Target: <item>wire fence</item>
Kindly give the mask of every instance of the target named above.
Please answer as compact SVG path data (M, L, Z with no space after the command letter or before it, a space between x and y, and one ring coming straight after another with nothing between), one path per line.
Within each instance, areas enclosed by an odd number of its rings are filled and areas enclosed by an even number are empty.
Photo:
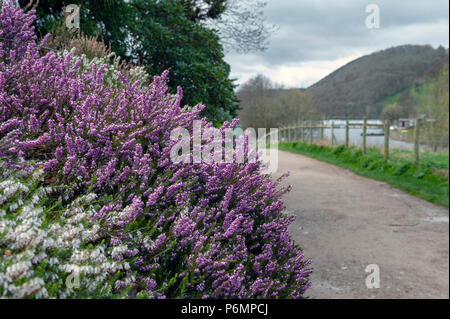
M299 124L280 128L279 133L280 142L290 142L299 141L306 142L310 144L325 144L333 146L343 145L347 148L353 145L361 148L365 155L369 146L381 147L385 160L389 159L391 149L407 149L413 151L415 163L419 163L421 151L425 150L430 151L436 151L444 149L448 152L448 133L436 132L434 136L430 132L426 122L419 119L413 119L411 125L407 128L408 134L401 133L402 128L396 127L393 122L389 121L371 120L364 120L358 121L354 120L320 121L321 122L306 121Z

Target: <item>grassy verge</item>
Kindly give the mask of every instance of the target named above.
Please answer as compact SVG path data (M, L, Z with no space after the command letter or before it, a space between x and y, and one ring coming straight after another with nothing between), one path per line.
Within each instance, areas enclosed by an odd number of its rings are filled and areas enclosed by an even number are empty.
M341 167L346 168L359 175L388 183L392 186L403 190L409 193L441 206L449 207L449 182L448 178L449 160L448 154L439 154L425 153L421 154L421 163L418 165L414 165L412 152L396 150L392 150L389 161L385 161L383 156L377 148L368 148L367 154L363 155L361 150L355 147L351 147L347 149L342 145L335 147L312 145L299 142L280 143L278 149L308 156Z

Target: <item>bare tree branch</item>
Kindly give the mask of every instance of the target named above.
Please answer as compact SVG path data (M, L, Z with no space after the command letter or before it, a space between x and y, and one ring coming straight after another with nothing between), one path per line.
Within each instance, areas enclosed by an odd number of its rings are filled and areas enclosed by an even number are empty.
M263 51L267 49L269 36L278 30L278 26L266 23L264 13L266 2L261 0L227 0L225 11L216 19L206 19L205 22L209 27L217 30L221 39L222 44L227 52L233 51L241 53L247 53L251 51Z

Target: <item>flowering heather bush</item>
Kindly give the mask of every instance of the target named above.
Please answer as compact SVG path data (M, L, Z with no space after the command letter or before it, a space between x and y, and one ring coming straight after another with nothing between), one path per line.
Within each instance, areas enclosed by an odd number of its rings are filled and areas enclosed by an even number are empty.
M72 253L79 251L84 243L90 243L94 249L102 248L105 258L95 261L96 265L111 258L119 265L129 265L130 269L116 277L110 273L115 282L109 286L110 278L95 279L95 274L86 270L88 277L108 291L114 286L111 297L129 292L129 296L199 298L300 298L309 286L309 261L289 237L288 227L293 218L284 215L281 197L288 189L277 189L278 184L262 173L260 163L244 163L195 164L173 163L170 159L170 150L176 142L170 139L170 132L179 126L192 131L193 121L198 119L203 106L180 109L181 89L173 96L166 85L167 71L157 78L148 86L142 86L139 81L131 83L121 74L116 74L122 82L110 87L105 82L106 65L98 67L94 62L90 71L80 69L81 61L75 60L70 53L61 57L52 52L40 57L39 48L31 34L32 14L25 14L4 3L0 17L0 28L16 39L26 39L13 45L0 47L0 155L7 170L34 172L39 166L48 176L34 187L45 187L68 185L70 192L55 192L48 195L48 202L63 207L55 219L70 220L71 205L93 192L103 199L96 209L91 209L87 201L82 215L87 229L100 225L101 237L85 238L81 232L72 248ZM9 196L2 208L4 219L8 220L4 230L20 228L21 220L15 221L11 214L29 216L27 203L10 202ZM35 268L27 278L35 278L38 270L55 274L57 283L62 275L37 261L28 267ZM5 185L14 189L13 194L28 193L20 180L7 179ZM14 238L0 242L0 251L10 250L13 256ZM221 132L238 125L236 121L222 125ZM44 218L41 213L32 213L34 219ZM61 292L61 296L72 297L71 292ZM54 240L67 231L61 228ZM203 118L204 129L212 126ZM68 222L68 227L76 227L76 223ZM35 297L47 296L44 291Z
M106 64L106 68L104 72L103 79L104 85L111 87L118 87L122 82L118 75L119 72L126 78L128 82L134 83L139 80L139 87L141 88L148 85L149 77L143 66L136 66L132 67L128 64L124 64L119 58L117 58L113 52L105 56L89 58L86 54L75 55L75 51L73 48L70 52L65 50L57 54L60 58L66 56L70 53L72 57L70 64L71 68L75 66L75 64L79 63L77 70L78 73L85 71L92 71L93 66L97 69Z
M64 21L53 28L52 34L46 43L46 46L54 49L58 51L68 50L66 51L76 50L73 53L80 56L84 54L90 59L96 57L101 58L107 56L112 53L111 48L95 36L88 36L76 29L69 30L66 26Z
M68 30L64 24L57 26L53 35L46 41L46 46L54 49L60 52L59 56L65 56L71 51L73 55L71 66L80 58L81 64L78 71L86 70L90 71L93 63L99 67L105 64L108 65L104 75L104 83L108 86L117 86L117 82L121 79L116 75L120 71L122 75L126 77L129 82L133 83L139 79L142 85L148 85L148 80L149 76L146 71L144 66L137 66L120 58L116 53L111 51L111 47L107 45L96 37L78 33Z
M2 46L1 50L4 52L10 52L15 55L10 57L13 60L22 58L27 49L28 44L35 42L37 38L34 31L34 27L32 25L35 19L34 11L32 11L25 13L20 10L15 9L10 2L4 4L0 3L1 8L0 19L0 38L7 39L11 41L2 40ZM8 59L9 57L4 57Z
M0 172L7 176L0 178L0 298L10 297L17 298L31 297L44 298L56 298L109 297L114 296L116 283L120 281L129 286L137 280L130 271L130 264L124 260L119 261L112 259L122 252L116 247L111 247L100 241L105 237L102 226L99 221L91 221L91 217L98 211L98 203L102 201L93 193L81 196L62 207L52 204L51 194L61 192L61 188L53 186L38 186L43 181L42 170L37 171L32 175L22 172L22 178L7 172L2 168L0 163ZM66 286L66 280L76 287ZM69 276L73 273L73 280ZM75 279L77 274L79 279Z

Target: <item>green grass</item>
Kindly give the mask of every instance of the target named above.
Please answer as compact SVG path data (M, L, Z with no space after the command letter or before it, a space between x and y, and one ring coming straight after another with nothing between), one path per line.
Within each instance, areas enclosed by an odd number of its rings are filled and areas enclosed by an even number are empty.
M414 165L413 157L413 153L409 151L397 150L392 150L388 161L385 161L383 156L377 148L368 148L365 156L360 149L356 147L351 147L347 149L342 145L335 147L311 145L299 142L279 143L279 149L281 150L304 155L345 168L361 176L385 182L392 186L403 190L409 193L441 206L449 207L449 185L448 174L449 158L448 154L421 153L421 160L419 165Z
M382 104L384 108L384 106L393 104L397 104L398 102L404 94L406 90L402 90L402 91L396 93L388 96L386 96L380 100L380 104Z

